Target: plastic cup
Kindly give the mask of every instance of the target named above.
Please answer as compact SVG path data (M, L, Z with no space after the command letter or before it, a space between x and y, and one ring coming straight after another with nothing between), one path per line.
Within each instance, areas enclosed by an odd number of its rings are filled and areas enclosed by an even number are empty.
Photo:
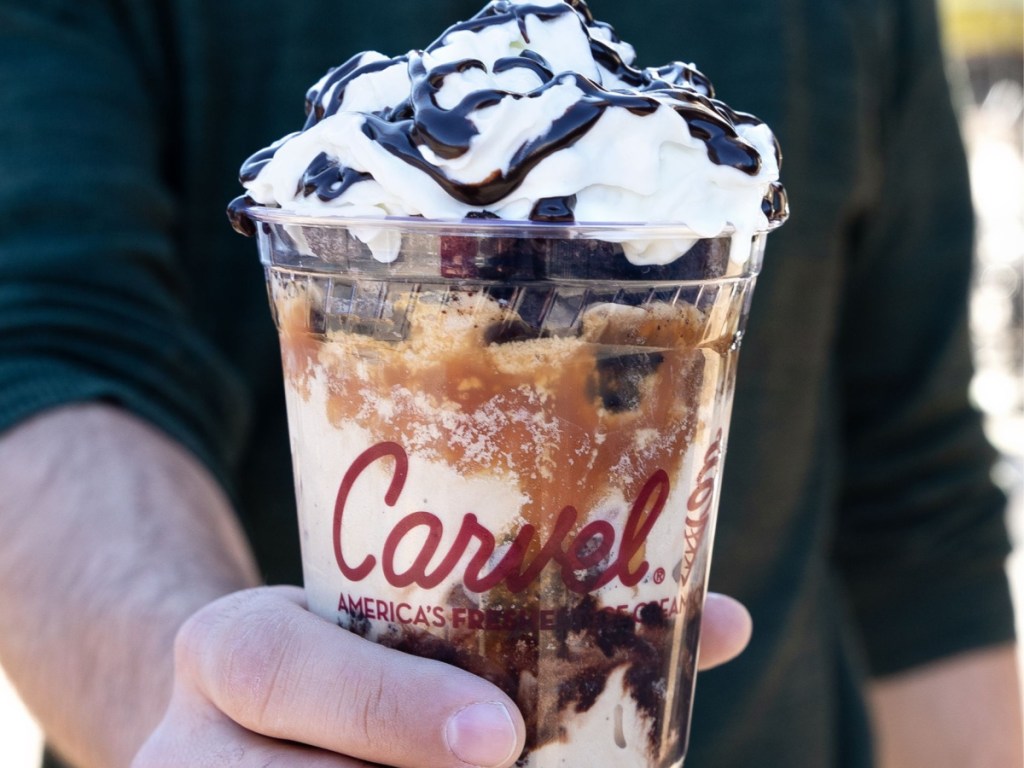
M306 588L310 609L349 631L394 648L451 663L491 680L515 699L527 722L527 747L518 764L529 768L681 766L686 751L703 607L739 348L767 233L706 237L669 225L555 225L472 219L459 222L317 218L253 208L274 317L280 331ZM623 251L638 259L681 253L665 266L636 266Z

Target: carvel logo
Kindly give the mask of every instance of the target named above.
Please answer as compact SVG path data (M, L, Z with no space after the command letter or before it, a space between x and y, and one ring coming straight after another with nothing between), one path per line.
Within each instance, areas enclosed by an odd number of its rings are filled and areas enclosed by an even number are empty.
M716 484L717 469L721 459L723 433L720 428L715 435L715 439L706 452L703 465L697 476L697 484L687 501L687 510L684 553L681 565L680 583L684 584L688 579L700 550L713 509Z
M636 586L650 570L647 561L634 562L663 511L671 488L667 473L659 468L650 476L630 508L616 557L604 570L595 570L615 549L616 531L608 521L595 520L572 535L580 516L576 508L568 504L560 511L547 541L540 541L534 555L527 554L539 531L531 524L524 524L499 562L485 573L496 548L496 538L471 511L463 515L455 540L436 567L430 570L429 565L435 558L445 530L442 518L428 511L415 511L402 518L388 534L378 558L385 579L396 589L413 585L429 590L449 577L472 545L476 545L463 574L464 587L473 592L485 592L503 583L513 594L524 591L550 562L558 564L565 587L581 595L601 587L617 578L624 586ZM388 507L395 507L401 496L408 474L408 455L402 446L394 442L381 442L367 449L354 461L345 474L337 493L333 523L333 548L338 567L346 578L356 583L367 577L379 563L377 554L366 554L356 563L357 557L345 546L343 524L353 486L367 468L385 457L394 460L393 474L383 500ZM412 562L401 572L395 556L405 536L419 528L425 529L426 541ZM691 497L691 502L710 509L711 494L702 492L700 484ZM706 465L700 476L710 478L713 468ZM716 450L712 464L719 462Z

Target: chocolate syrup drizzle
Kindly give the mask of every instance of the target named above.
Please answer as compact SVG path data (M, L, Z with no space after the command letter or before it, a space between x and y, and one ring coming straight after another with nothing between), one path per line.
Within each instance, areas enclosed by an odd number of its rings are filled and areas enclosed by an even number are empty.
M319 199L326 202L340 196L355 183L372 178L370 174L356 171L352 169L341 166L338 161L321 152L312 162L305 172L299 183L297 192L301 192L305 197L315 193Z
M428 175L453 198L473 207L486 208L510 194L543 159L570 145L586 134L609 107L624 108L637 115L647 115L666 104L686 121L691 134L703 142L710 160L756 177L762 162L756 150L738 135L735 125L760 123L755 117L734 111L715 98L711 82L694 67L680 62L641 70L626 63L611 43L591 35L591 52L598 64L638 93L609 90L577 73L555 73L549 63L534 51L500 59L492 67L495 73L523 67L539 78L541 85L529 93L514 93L495 88L473 92L449 110L438 105L437 96L447 77L486 66L473 58L444 64L427 71L421 52L362 64L365 54L359 54L338 67L307 93L305 130L340 110L346 89L357 78L395 66L406 65L411 83L410 98L397 105L364 115L363 133L395 156ZM478 184L454 181L420 151L424 146L439 158L452 159L467 153L478 130L470 117L504 99L539 99L548 89L572 83L583 93L577 102L553 121L548 131L524 144L514 154L506 171L496 171ZM529 44L526 20L530 15L545 22L571 13L590 29L600 29L615 43L621 42L609 25L595 21L584 0L575 0L559 6L517 5L504 0L495 0L472 18L454 25L426 49L428 53L444 46L450 34L460 31L479 32L487 27L515 22ZM311 162L298 185L297 194L331 200L372 175L345 168L322 153ZM556 208L550 199L538 202L531 215L532 220L572 222L574 201L566 197ZM241 182L253 181L287 138L251 156L240 169ZM244 234L253 228L245 222L244 198L237 198L228 209L233 226ZM767 196L764 207L780 216L777 190Z

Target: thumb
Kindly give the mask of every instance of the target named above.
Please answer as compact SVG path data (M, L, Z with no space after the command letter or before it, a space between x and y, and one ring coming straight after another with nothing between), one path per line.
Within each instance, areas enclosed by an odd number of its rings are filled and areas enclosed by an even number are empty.
M717 593L708 593L703 611L698 665L700 670L706 670L732 660L742 652L749 642L752 632L752 619L746 608L733 598Z
M402 653L363 639L306 611L298 590L265 587L223 599L197 615L179 637L179 659L189 670L193 685L219 710L247 730L270 738L307 745L378 764L408 768L506 768L514 763L523 748L525 728L514 702L490 682L447 664Z

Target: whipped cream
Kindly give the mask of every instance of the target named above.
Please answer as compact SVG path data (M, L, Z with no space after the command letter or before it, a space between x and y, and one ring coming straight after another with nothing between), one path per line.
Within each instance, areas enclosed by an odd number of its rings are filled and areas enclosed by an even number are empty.
M731 230L744 234L764 231L787 216L785 193L778 182L781 157L774 135L764 123L717 100L710 81L692 65L676 62L660 67L638 68L633 48L608 25L595 20L583 0L494 0L470 20L453 25L428 47L391 58L375 52L362 53L324 75L308 92L306 126L248 158L240 172L247 195L232 205L237 228L245 229L244 214L253 206L279 207L300 214L365 218L404 217L457 220L467 216L548 222L678 223L702 238ZM686 249L676 245L649 241L622 244L627 257L636 264L668 263ZM398 244L370 229L366 238L376 257L384 262L396 258Z

